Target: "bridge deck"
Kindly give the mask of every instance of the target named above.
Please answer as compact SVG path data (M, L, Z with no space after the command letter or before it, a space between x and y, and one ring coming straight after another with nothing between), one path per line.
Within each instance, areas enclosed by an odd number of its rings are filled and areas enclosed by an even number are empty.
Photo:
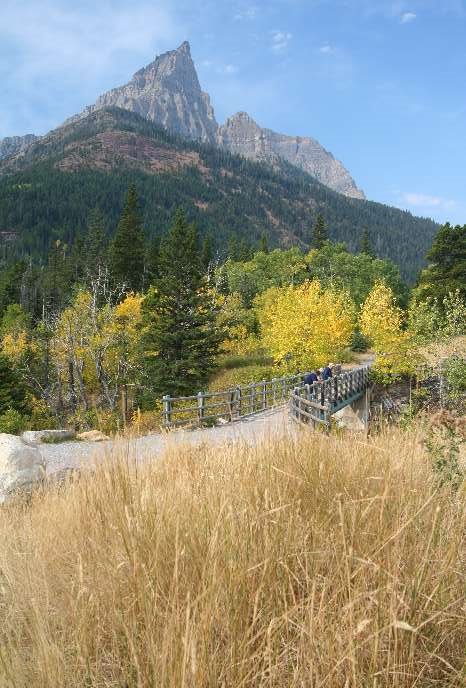
M290 411L291 417L306 424L317 423L329 425L331 420L331 416L364 396L369 382L369 365L340 374L324 382L316 382L312 385L302 385L295 387L290 396Z

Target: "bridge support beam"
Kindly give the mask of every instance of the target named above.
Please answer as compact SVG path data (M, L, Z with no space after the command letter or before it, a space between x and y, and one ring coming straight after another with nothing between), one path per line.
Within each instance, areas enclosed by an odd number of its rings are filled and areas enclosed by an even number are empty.
M333 415L338 427L344 428L349 430L357 432L363 431L367 432L369 427L370 392L368 387L366 388L365 393L358 399L333 414Z

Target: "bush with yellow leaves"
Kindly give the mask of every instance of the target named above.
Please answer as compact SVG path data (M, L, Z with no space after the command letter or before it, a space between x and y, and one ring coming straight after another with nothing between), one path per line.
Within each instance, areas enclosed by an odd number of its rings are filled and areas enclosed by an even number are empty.
M411 332L403 330L403 312L396 304L393 292L383 281L377 281L363 304L359 317L359 324L361 331L369 340L376 354L376 359L373 367L373 371L378 381L386 383L391 382L405 375L413 375L415 364L415 356Z
M340 358L344 350L350 345L355 323L355 307L347 292L323 288L318 280L304 282L298 286L270 289L258 298L256 302L263 340L277 364L281 364L284 371L288 372L308 370Z

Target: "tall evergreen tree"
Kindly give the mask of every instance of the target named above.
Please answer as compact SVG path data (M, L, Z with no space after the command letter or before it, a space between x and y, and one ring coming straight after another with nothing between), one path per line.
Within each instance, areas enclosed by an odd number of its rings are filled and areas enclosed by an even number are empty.
M143 314L146 330L143 340L143 346L147 379L156 394L186 395L194 393L206 384L214 365L214 360L221 338L215 326L215 317L203 274L196 227L188 223L184 213L178 210L168 235L162 241L159 260L159 275L144 301Z
M213 259L213 242L211 234L207 234L204 238L202 245L201 258L201 264L204 271L208 271Z
M158 276L159 269L160 247L160 239L158 236L154 236L150 241L147 247L145 262L144 281L144 289L148 288L150 285L154 284Z
M435 238L431 249L427 255L429 265L421 274L417 291L420 295L444 298L450 292L459 291L462 298L466 300L466 226L451 226L448 222L439 231Z
M259 250L262 252L267 254L269 251L267 236L265 233L263 233L260 240L259 245Z
M127 291L139 291L142 286L144 270L145 244L137 192L135 186L131 185L128 191L124 207L113 242L110 248L110 267L113 283L117 285L124 286Z
M101 269L105 267L106 263L106 252L107 242L105 228L105 218L101 210L96 207L90 213L87 229L87 241L86 260L87 272L92 276L96 274Z
M44 272L43 281L43 293L44 305L46 309L53 313L57 313L62 310L70 296L70 288L74 278L73 266L69 258L67 245L59 240L56 240L52 246L49 254L47 266Z
M26 409L26 391L24 387L21 383L19 377L13 368L10 361L4 355L0 354L0 415L12 408L23 413Z
M328 235L326 225L323 217L320 213L316 220L316 222L313 228L312 239L311 244L313 248L320 250L324 244L328 239Z
M370 237L368 228L364 227L361 237L360 245L359 250L360 253L365 254L371 257L375 257L375 251L374 251Z

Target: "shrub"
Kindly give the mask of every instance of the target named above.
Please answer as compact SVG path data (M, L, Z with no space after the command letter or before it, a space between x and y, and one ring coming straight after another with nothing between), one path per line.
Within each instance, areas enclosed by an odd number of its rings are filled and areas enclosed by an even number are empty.
M454 399L459 399L466 395L466 359L458 356L452 356L445 362L443 370L448 383L448 394Z
M17 435L26 430L29 424L29 417L22 415L17 409L9 409L0 415L0 432Z

